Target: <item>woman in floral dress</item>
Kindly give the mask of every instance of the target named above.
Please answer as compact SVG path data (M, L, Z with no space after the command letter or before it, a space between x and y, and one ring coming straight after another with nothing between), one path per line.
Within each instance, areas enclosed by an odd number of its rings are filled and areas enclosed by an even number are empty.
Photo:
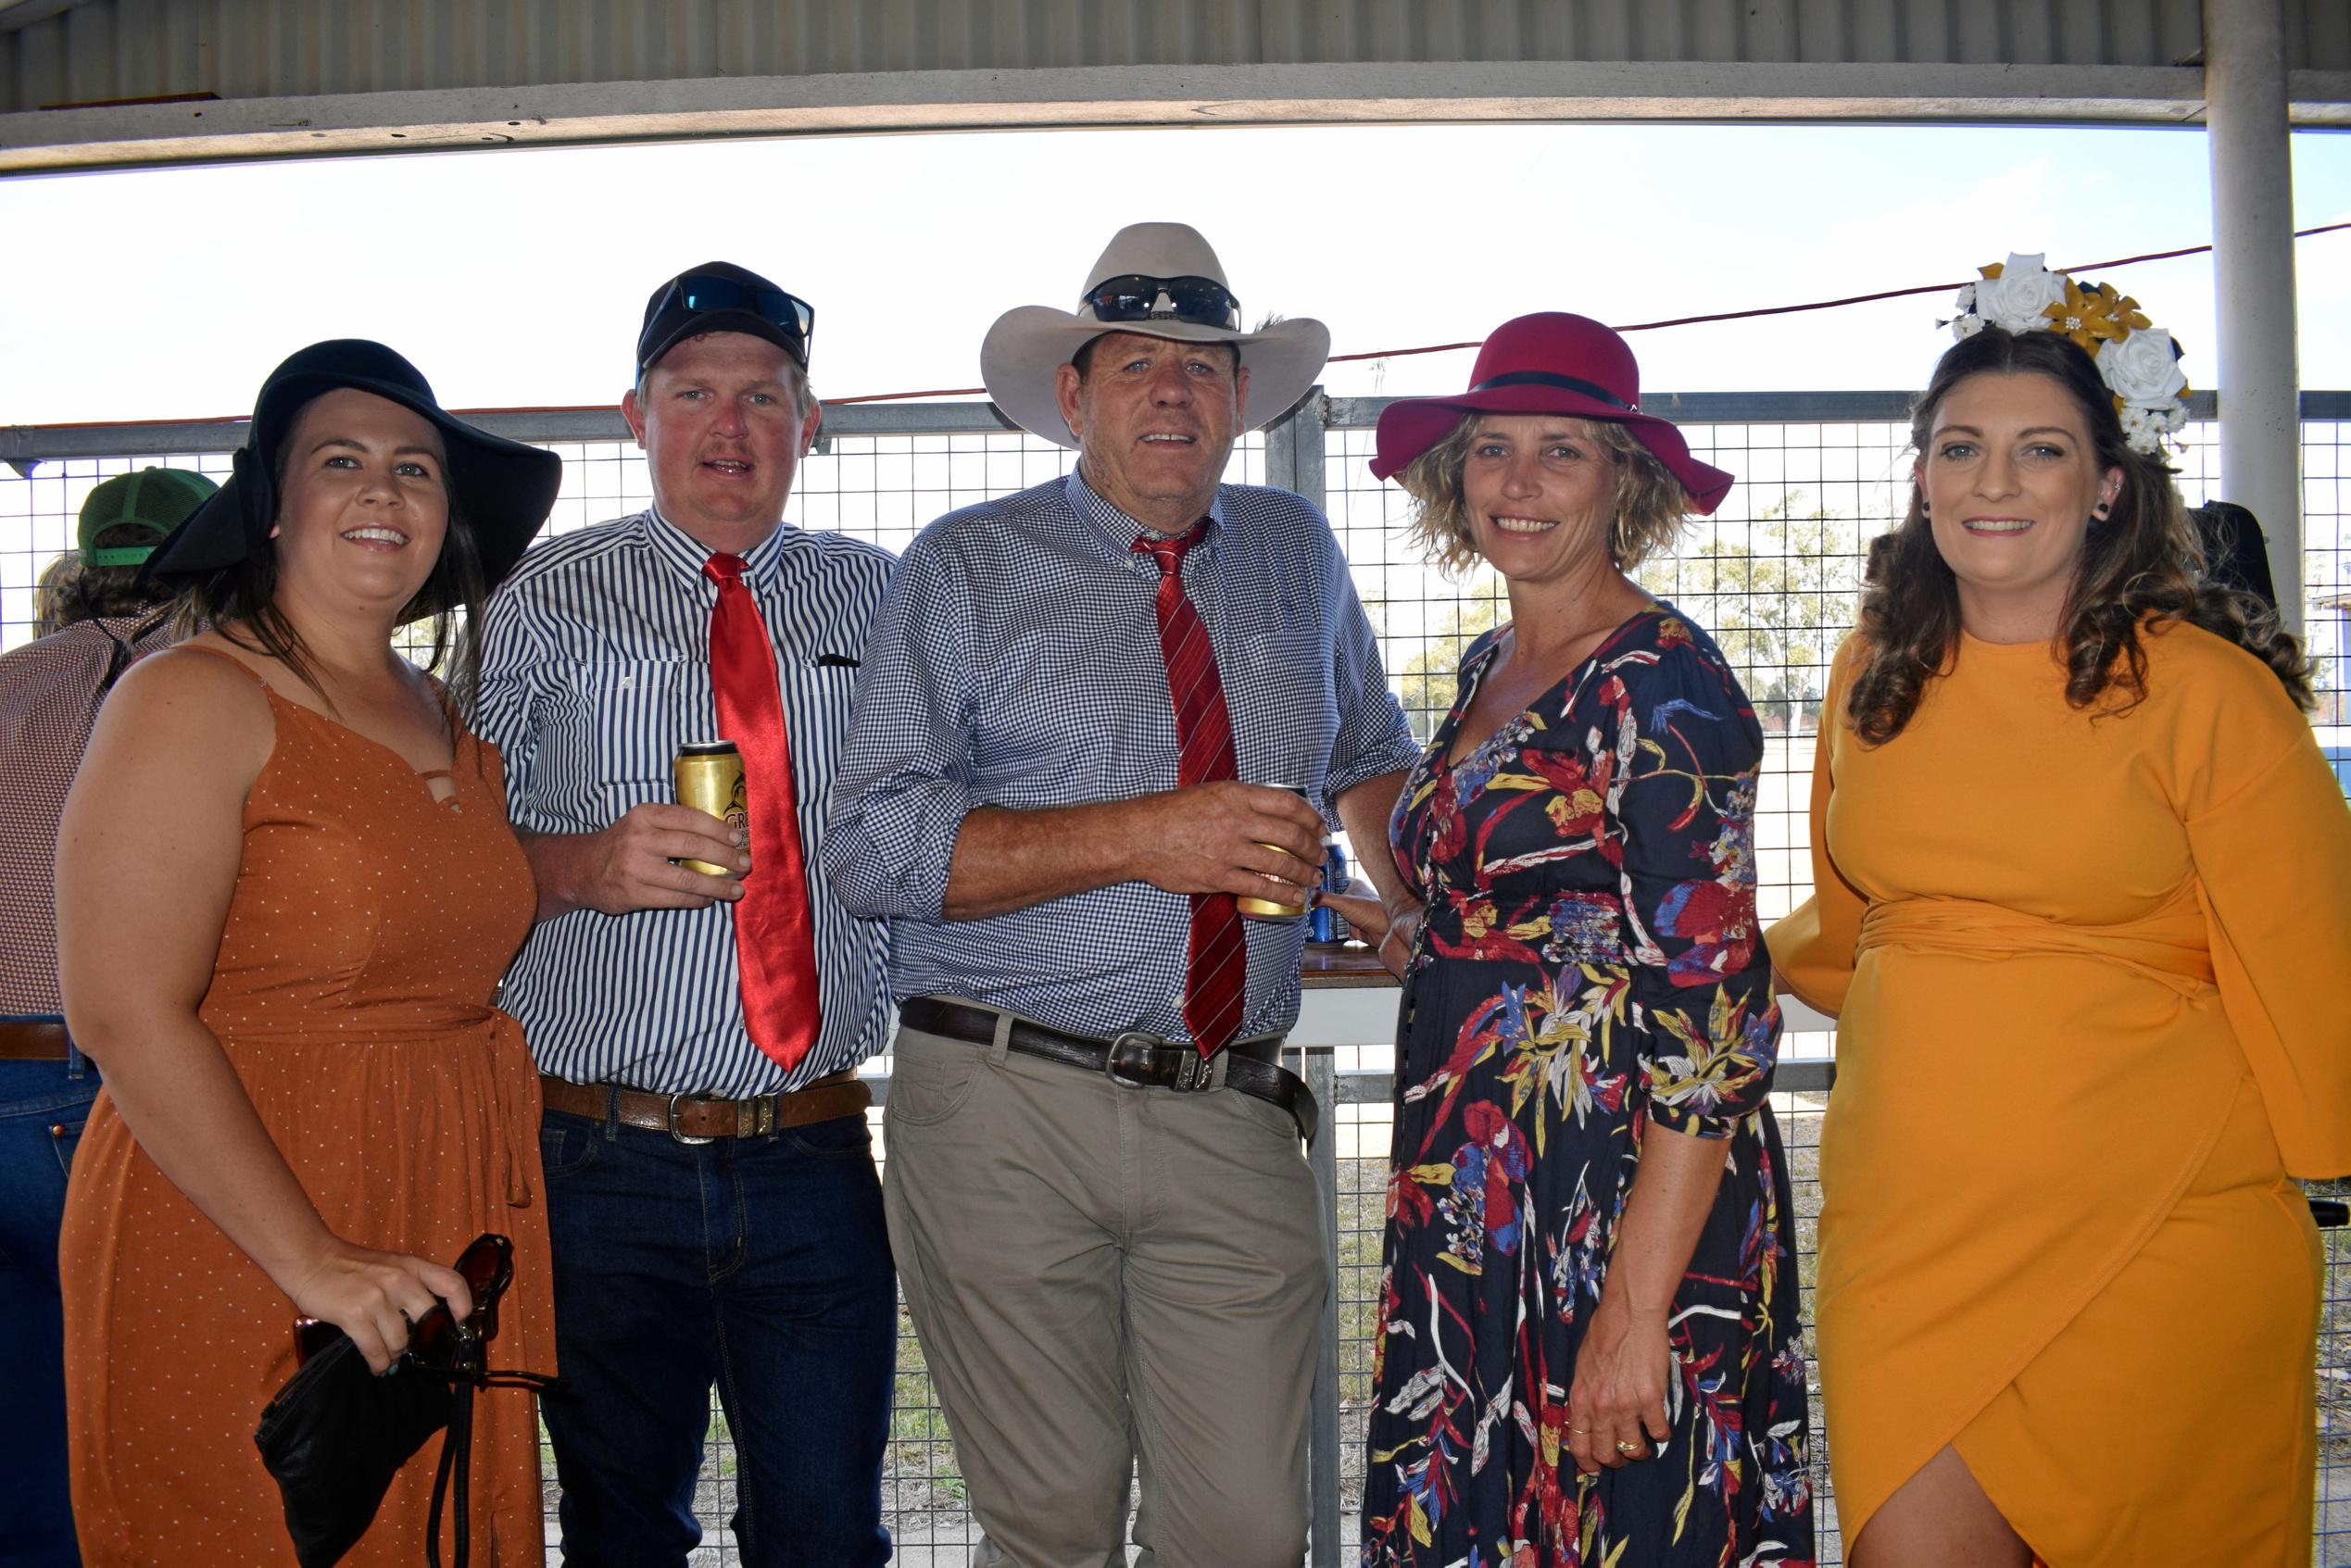
M1375 473L1397 475L1419 503L1418 529L1448 566L1483 557L1506 582L1512 621L1468 649L1455 703L1398 801L1393 848L1422 909L1395 910L1388 952L1408 953L1364 1521L1363 1564L1502 1565L1797 1564L1814 1558L1792 1206L1782 1148L1766 1099L1779 1027L1755 916L1752 819L1763 737L1740 686L1707 635L1624 575L1695 509L1712 510L1732 477L1692 459L1671 424L1637 413L1638 368L1617 334L1584 318L1545 313L1505 323L1485 345L1464 396L1399 402L1381 418Z

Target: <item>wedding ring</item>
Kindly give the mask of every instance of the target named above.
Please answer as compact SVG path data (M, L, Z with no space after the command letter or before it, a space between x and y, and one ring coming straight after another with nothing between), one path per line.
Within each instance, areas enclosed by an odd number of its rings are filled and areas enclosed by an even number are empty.
M1617 1451L1622 1454L1629 1455L1639 1452L1640 1444L1619 1440L1615 1446Z

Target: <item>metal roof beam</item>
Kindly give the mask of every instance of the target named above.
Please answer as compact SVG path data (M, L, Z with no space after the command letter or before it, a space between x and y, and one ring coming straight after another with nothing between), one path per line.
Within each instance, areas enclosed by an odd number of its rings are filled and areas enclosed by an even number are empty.
M1057 127L1553 120L2202 123L2204 78L2198 66L2142 66L1449 61L1398 63L1198 66L1139 65L1008 70L939 70L387 91L309 97L208 100L54 108L0 115L0 175L107 167L495 146L739 136ZM2351 71L2294 71L2287 85L2294 125L2351 127Z

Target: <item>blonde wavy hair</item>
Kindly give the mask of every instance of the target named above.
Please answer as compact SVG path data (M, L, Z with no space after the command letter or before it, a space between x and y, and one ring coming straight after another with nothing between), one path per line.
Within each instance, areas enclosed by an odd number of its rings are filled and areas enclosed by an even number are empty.
M1620 423L1561 416L1568 427L1605 451L1617 470L1616 511L1608 526L1607 549L1618 571L1629 571L1677 540L1694 508L1686 488ZM1486 414L1472 409L1440 441L1408 464L1396 479L1414 502L1407 534L1442 569L1456 575L1480 560L1463 490L1466 460Z

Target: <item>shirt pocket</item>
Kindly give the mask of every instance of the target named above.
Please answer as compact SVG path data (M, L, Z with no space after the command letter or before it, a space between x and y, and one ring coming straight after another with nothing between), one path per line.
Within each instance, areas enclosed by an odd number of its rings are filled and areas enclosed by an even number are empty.
M1331 649L1314 627L1288 622L1261 628L1238 639L1229 655L1220 651L1220 674L1233 727L1238 773L1244 782L1308 787L1318 797L1339 732Z
M697 682L695 667L685 660L594 660L573 666L568 694L573 743L565 751L580 764L577 776L592 781L603 805L614 818L636 804L671 801L674 793L673 763L680 745L712 738L716 722L707 710L707 676Z

